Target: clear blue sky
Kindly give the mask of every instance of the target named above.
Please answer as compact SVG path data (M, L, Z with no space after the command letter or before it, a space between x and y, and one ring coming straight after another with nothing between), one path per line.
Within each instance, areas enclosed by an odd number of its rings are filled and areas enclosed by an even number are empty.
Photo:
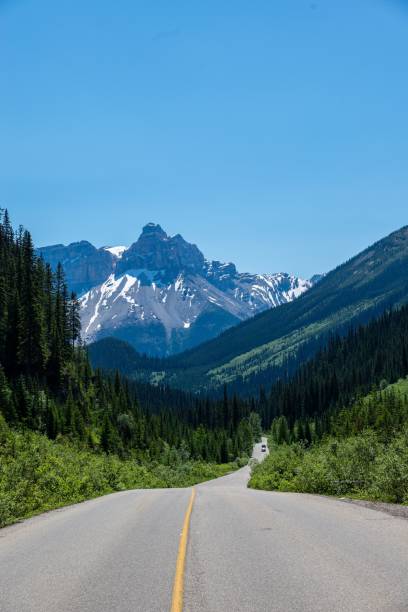
M9 207L14 223L22 223L31 230L37 245L88 239L96 245L132 243L147 221L159 222L170 233L182 233L186 239L196 242L208 257L234 261L242 271L292 271L306 276L331 268L408 220L408 3L395 0L131 0L0 0L0 205Z

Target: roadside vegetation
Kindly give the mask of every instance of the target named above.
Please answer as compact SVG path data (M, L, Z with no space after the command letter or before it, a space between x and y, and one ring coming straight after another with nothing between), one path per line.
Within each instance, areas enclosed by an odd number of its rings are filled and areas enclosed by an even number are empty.
M185 487L227 474L246 463L246 457L227 464L219 464L190 459L187 449L176 450L164 444L161 455L155 460L146 457L138 459L121 459L116 455L94 452L61 436L52 442L44 435L27 430L21 432L10 429L0 414L0 527L4 526L39 513L113 492L136 488L152 488Z
M251 487L259 489L313 493L344 496L388 502L408 504L408 379L404 379L391 386L382 381L381 388L357 400L351 407L325 416L325 433L321 431L319 420L297 421L291 429L285 417L278 417L273 421L269 440L271 453L264 462L254 467L250 482Z

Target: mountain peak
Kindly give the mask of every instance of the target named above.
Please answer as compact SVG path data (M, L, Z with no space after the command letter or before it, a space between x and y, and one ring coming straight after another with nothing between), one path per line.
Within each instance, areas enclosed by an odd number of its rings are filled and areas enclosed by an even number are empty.
M172 282L181 273L201 273L204 265L204 256L195 245L188 243L178 234L170 238L160 225L151 222L145 225L139 238L124 254L117 266L116 271L117 275L136 270L145 270L156 272L155 281Z
M166 233L159 224L156 224L152 222L150 222L143 227L142 234L141 236L156 236L162 239L164 239L168 238L168 237Z

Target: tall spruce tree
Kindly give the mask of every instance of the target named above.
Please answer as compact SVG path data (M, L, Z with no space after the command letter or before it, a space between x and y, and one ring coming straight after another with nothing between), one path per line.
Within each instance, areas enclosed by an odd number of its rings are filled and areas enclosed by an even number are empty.
M72 292L70 297L69 304L69 316L70 338L73 350L76 343L80 338L81 328L80 309L80 305L77 298L76 293Z

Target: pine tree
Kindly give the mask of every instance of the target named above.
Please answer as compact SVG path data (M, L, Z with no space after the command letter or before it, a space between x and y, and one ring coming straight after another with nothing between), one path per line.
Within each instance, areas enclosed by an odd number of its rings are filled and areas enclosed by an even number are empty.
M309 420L307 420L305 424L304 433L304 439L306 444L309 445L311 444L312 440L312 434L311 432Z
M9 386L2 367L0 365L0 411L9 423L14 423L17 419L17 415L15 409L11 390Z
M69 316L70 338L73 350L78 339L79 341L81 330L80 307L76 294L73 291L70 296L69 307Z
M119 451L119 442L117 433L114 428L107 412L105 412L102 425L101 438L101 447L105 453L114 453Z
M279 444L285 443L289 443L289 430L287 421L285 416L280 416L278 422L277 440Z
M252 435L254 442L260 442L261 440L262 430L261 419L259 414L255 412L252 411L249 416L249 423L252 433Z
M42 299L42 267L39 261L35 259L33 246L30 234L25 230L21 239L21 273L21 295L20 308L17 332L18 341L17 354L17 360L23 372L29 374L37 373L42 374L48 357L47 352L46 334L44 314Z

